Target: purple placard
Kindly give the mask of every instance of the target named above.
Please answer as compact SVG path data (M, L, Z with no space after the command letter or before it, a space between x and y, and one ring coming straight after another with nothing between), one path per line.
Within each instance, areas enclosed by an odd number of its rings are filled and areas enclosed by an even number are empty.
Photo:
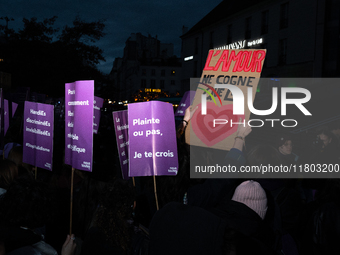
M53 133L54 111L54 106L45 104L30 102L26 101L24 109L24 122L23 145L23 162L35 166L49 170L52 170L53 144Z
M94 96L94 111L93 132L95 134L97 134L99 127L101 113L100 108L102 108L104 100L104 99Z
M4 99L4 134L5 136L9 127L9 109L8 100Z
M5 99L4 102L4 121L5 119L4 126L4 133L6 134L9 127L9 120L10 122L9 115L9 107L8 100ZM14 115L17 108L18 104L17 104L13 102L12 103L12 119Z
M4 114L4 108L3 103L4 105L3 95L3 91L1 87L0 90L0 147L3 148L4 144L4 131L3 133L4 129L3 122L4 117L3 112Z
M178 165L177 146L175 124L173 109L172 104L158 101L152 101L148 102L128 104L129 141L129 177L138 176L167 175L176 175L178 171Z
M175 116L184 116L185 112L185 111L191 104L195 96L196 91L187 91L183 96L178 107L176 111Z
M94 80L89 81L77 81L73 83L66 83L65 86L65 164L70 164L73 168L86 171L92 171L93 136L93 126L94 108L93 104L94 98Z
M5 136L9 127L9 107L8 100L4 99L4 132Z
M123 180L124 179L126 180L129 179L128 172L129 161L128 156L129 146L128 125L128 112L129 111L126 110L122 111L117 111L113 112L113 118L116 136L116 138L118 150L120 162Z
M18 106L18 104L13 102L12 103L12 118L13 118Z

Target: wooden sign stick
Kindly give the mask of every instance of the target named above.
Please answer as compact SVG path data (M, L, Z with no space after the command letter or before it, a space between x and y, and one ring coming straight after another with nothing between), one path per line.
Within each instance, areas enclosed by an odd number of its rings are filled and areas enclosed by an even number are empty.
M154 186L154 190L156 203L157 212L159 210L158 199L157 194L156 183L156 179L154 174L153 176Z
M72 220L73 204L73 188L74 172L75 170L72 166L71 182L71 189L70 204L70 237L72 234Z

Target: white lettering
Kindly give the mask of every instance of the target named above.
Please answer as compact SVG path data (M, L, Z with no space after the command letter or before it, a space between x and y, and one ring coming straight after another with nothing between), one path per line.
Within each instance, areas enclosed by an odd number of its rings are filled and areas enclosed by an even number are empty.
M46 112L45 112L41 110L37 111L32 109L30 109L30 113L33 114L41 116L46 116Z
M75 90L72 90L68 89L68 95L71 95L69 94L74 95L75 94Z

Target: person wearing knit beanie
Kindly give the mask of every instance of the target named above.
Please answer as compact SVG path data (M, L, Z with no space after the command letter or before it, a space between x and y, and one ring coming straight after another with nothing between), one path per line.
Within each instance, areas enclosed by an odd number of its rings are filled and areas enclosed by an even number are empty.
M232 198L233 201L236 201L244 204L254 211L263 219L264 219L266 214L267 208L267 199L266 194L264 190L258 182L251 180L243 182L235 189L235 191Z

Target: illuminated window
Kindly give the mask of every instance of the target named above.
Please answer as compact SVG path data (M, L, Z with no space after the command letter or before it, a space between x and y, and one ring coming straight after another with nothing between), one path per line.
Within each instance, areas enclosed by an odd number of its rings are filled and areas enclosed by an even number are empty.
M5 59L0 59L0 62L3 62L4 60Z
M176 74L175 70L171 70L171 76L175 76Z
M187 56L189 57L185 57L184 60L184 61L188 61L193 59L193 56Z

